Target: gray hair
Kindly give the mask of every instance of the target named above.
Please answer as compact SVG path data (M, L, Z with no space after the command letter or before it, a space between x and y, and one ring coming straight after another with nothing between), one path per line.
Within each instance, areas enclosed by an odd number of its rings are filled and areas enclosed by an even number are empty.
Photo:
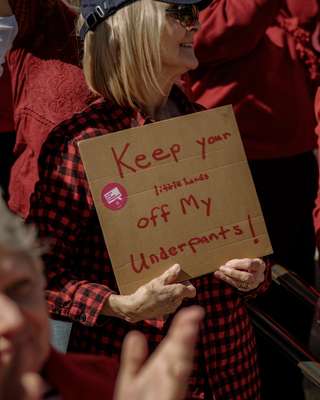
M37 233L35 227L30 225L26 225L21 218L11 213L2 197L0 189L0 248L2 248L6 251L11 251L24 254L24 255L33 259L38 259L41 254L43 253L44 249L40 247L37 237Z

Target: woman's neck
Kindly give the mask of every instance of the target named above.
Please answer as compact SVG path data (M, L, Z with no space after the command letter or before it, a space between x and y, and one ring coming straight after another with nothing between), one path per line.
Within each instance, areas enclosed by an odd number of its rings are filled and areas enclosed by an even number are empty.
M144 112L154 120L157 121L166 119L176 115L176 110L173 109L173 103L169 99L169 95L171 91L174 84L177 80L176 78L160 82L160 86L163 93L156 92L151 94L147 105L143 107Z
M153 97L152 101L148 102L148 105L147 105L143 108L144 112L154 120L159 120L166 119L168 111L167 113L168 96L162 96L156 99L154 98Z

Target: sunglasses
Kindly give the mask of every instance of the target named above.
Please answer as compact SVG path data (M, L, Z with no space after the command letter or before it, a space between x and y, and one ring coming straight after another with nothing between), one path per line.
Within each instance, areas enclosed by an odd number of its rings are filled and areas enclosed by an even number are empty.
M198 22L199 18L199 11L196 5L175 5L165 10L167 14L179 22L181 26L188 30L195 26Z

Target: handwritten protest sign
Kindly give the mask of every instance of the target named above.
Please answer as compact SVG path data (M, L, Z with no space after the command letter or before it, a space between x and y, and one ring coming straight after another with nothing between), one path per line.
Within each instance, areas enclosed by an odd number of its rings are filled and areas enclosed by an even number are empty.
M174 263L179 263L183 270L181 280L199 276L214 271L223 263L232 258L258 257L270 254L272 250L231 105L130 129L79 142L80 151L118 285L122 294L132 293L140 286L160 274Z

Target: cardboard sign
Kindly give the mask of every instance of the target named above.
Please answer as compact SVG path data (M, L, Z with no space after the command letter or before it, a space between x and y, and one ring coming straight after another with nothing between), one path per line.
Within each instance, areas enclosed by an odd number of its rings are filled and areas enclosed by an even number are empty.
M270 254L272 250L231 105L118 132L79 142L80 151L119 289L122 294L129 294L145 283L158 276L175 263L179 263L183 270L181 281L214 271L221 265L232 258L259 257Z

